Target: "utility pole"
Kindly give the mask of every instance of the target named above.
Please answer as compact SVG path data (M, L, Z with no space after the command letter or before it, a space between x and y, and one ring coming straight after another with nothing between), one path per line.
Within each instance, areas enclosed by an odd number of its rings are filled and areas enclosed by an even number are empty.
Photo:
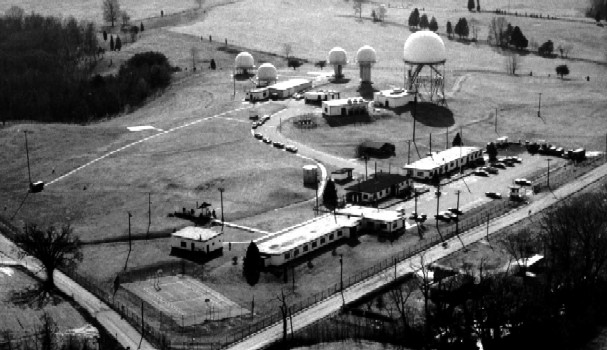
M128 213L128 233L129 245L129 249L125 263L124 270L126 271L128 264L128 262L132 248L131 237L131 219L132 215L130 212L126 212Z
M539 94L538 108L538 112L537 113L539 118L541 118L541 98L542 94L541 92L537 94Z
M429 136L429 152L432 153L432 133L430 133Z
M411 164L410 163L410 150L411 150L410 146L411 144L411 140L407 140L408 147L407 158L407 165ZM606 135L606 155L607 153L607 133Z
M374 165L374 177L377 177L377 163L375 160Z
M223 193L225 190L225 188L223 187L219 187L218 189L220 193L221 212L221 216L222 230L223 232L224 224L224 215L223 198Z
M412 137L414 144L416 139L416 137L415 139L416 133L416 125L417 107L417 90L414 96L413 116L413 137Z
M368 178L368 171L367 166L368 158L366 154L364 155L365 167L365 182Z
M549 175L550 177L550 161L553 160L549 158L547 159L546 160L548 164L547 167L547 186L550 190L550 183L549 179L550 181Z
M438 224L439 206L441 193L440 190L440 179L439 179L436 192L435 195L437 199L436 216L437 214L436 221L436 225L438 231Z
M340 264L340 288L342 300L342 308L345 307L345 301L343 291L343 254L339 254L340 256L339 260Z
M30 187L32 183L31 176L30 165L29 154L27 136L27 132L28 131L24 130L25 140L26 152L28 171L28 175L29 181Z
M498 133L497 124L498 126L497 122L498 124L498 110L496 107L495 112L495 132Z
M316 202L316 206L315 211L316 215L318 215L319 207L318 193L319 185L319 180L317 176L316 181L315 196Z
M151 192L149 192L148 195L148 224L147 233L147 237L149 240L149 235L151 224Z
M446 143L445 150L449 148L449 130L447 126L446 133Z
M459 216L460 218L459 209L460 195L461 191L459 190L456 191L457 197L457 203L456 208L457 214L456 212L457 217L456 222L456 234L459 238Z

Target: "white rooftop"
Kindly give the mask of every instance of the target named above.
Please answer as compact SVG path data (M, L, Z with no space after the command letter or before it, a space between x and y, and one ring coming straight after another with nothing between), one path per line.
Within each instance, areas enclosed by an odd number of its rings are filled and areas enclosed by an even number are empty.
M246 52L241 52L236 56L235 61L235 66L238 68L253 68L254 66L254 59L252 55L250 53Z
M375 49L368 45L366 45L362 47L357 51L357 61L360 63L374 63L377 61Z
M187 239L202 241L207 241L222 234L223 233L208 229L198 227L190 226L182 229L172 234L172 237L186 238Z
M414 93L409 93L407 90L403 89L391 89L389 90L384 90L377 92L380 95L390 97L395 97L393 98L414 95Z
M291 88L300 85L305 84L310 82L310 80L299 78L295 79L292 79L284 81L279 82L272 85L268 86L268 88L280 90Z
M349 218L342 216L335 216L331 214L327 214L314 221L302 226L297 227L285 232L257 245L261 253L277 255L281 254L304 244L315 240L331 232L341 228L357 226L361 219L359 218Z
M336 211L338 214L345 215L368 218L368 219L385 222L393 222L404 217L401 213L395 210L389 210L366 207L350 205Z
M257 71L257 78L260 80L275 80L277 76L277 71L275 67L275 66L270 63L264 63L259 66L259 67Z
M328 57L328 61L330 65L345 65L348 63L346 51L343 48L339 47L333 47L329 52Z
M432 170L445 164L458 159L465 157L471 153L481 150L477 147L467 147L463 146L461 147L453 147L443 151L433 153L431 157L429 156L410 164L403 167L405 169Z
M344 99L338 99L327 101L323 101L323 105L332 106L340 106L348 104L362 104L366 102L363 98L346 98Z

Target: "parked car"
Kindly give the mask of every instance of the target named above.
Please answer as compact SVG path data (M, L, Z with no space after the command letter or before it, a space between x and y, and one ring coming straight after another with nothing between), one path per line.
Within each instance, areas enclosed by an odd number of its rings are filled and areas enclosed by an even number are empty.
M275 142L273 142L273 146L280 149L282 149L286 146L282 143L277 141Z
M284 148L288 151L293 153L297 153L298 152L298 148L292 145L288 145Z
M249 119L252 120L257 121L259 119L259 115L257 114L253 114L255 115L249 115Z
M447 222L451 221L451 215L449 214L445 214L445 212L442 212L434 216L437 221L440 221Z
M526 179L522 178L517 178L519 179L515 179L514 182L515 184L523 186L530 186L532 185L530 181Z
M463 211L462 211L457 208L448 208L447 210L450 212L459 216L459 215L463 215L464 214Z
M496 192L486 192L485 195L490 198L495 199L501 199L502 197L502 195L500 193Z
M251 126L251 127L253 130L257 129L258 125L257 122L253 122Z
M272 143L271 139L270 139L266 137L265 136L262 140L263 142L268 144Z
M259 133L255 133L254 136L255 138L260 140L263 139L263 135Z
M486 177L490 175L489 174L487 171L481 170L475 170L473 173L474 175Z
M522 158L521 158L517 156L510 156L506 158L509 159L515 163L522 163Z
M502 169L506 169L506 165L504 163L498 162L496 162L492 164L492 167Z
M293 94L292 98L296 100L300 100L304 97L303 94L299 93L294 93L296 94Z
M489 166L490 167L484 167L484 169L483 170L491 174L498 174L499 172L499 170L497 168Z

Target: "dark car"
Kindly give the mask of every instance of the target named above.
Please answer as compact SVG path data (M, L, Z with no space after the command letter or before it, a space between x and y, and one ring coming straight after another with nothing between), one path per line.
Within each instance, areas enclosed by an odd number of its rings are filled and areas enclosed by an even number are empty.
M496 162L492 164L492 167L496 168L505 169L506 169L506 165L504 163L498 162Z
M256 130L258 126L257 122L253 122L251 126L251 127L254 131L255 128Z
M485 167L481 170L483 170L491 174L498 174L499 172L499 170L497 168L489 166L490 167Z
M447 214L443 212L436 215L434 215L435 219L439 221L447 222L451 221L451 215Z
M259 133L255 133L254 136L255 138L260 140L263 139L263 135Z
M500 193L496 192L486 192L485 195L490 198L495 199L501 199L502 197L502 195Z
M284 148L288 151L293 153L297 153L298 152L298 148L292 145L288 145Z
M282 149L286 146L282 143L277 141L275 142L273 142L273 146L280 149Z
M457 208L448 208L447 210L450 212L459 216L459 215L463 215L464 214L463 211L462 211Z
M474 175L486 177L490 175L489 174L487 171L481 170L477 170L473 172Z
M272 143L271 139L270 139L266 137L265 136L262 140L263 142L268 144Z

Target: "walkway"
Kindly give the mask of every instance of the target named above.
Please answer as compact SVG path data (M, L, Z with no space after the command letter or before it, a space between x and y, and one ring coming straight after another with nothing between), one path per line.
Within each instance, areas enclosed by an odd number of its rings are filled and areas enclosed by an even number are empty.
M437 245L427 250L423 253L397 263L396 272L393 266L382 271L372 277L344 290L343 295L346 303L352 302L378 289L399 277L418 270L421 263L426 264L435 262L461 249L461 244L456 236L449 240L446 249L441 245ZM514 210L492 221L488 233L492 234L528 218L529 209L535 214L553 205L561 200L579 192L584 188L601 179L607 175L607 163L574 181L559 188L552 193L545 193L531 204L518 210ZM341 297L338 293L293 316L292 325L294 332L301 329L340 310L342 303ZM282 323L277 323L229 347L230 350L250 350L261 349L282 337ZM465 245L469 245L486 237L486 227L477 227L460 235Z

